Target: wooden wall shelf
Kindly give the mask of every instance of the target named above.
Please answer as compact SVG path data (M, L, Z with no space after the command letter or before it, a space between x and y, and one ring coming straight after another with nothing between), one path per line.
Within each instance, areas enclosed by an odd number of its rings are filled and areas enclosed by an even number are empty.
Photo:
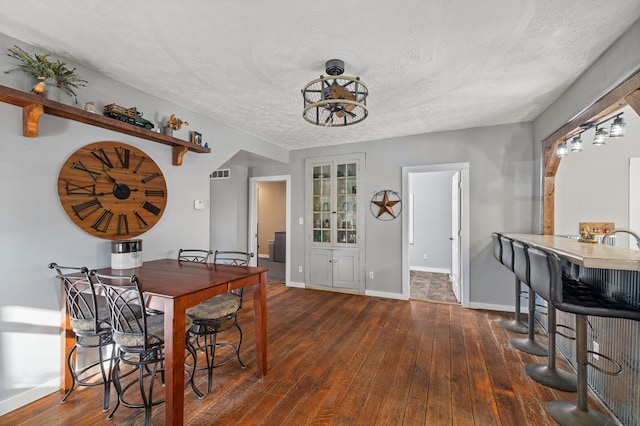
M43 113L68 119L114 131L171 146L173 150L173 165L180 166L187 151L199 153L211 153L210 148L198 145L127 123L95 113L90 112L68 105L46 99L40 96L0 85L0 101L21 107L23 111L23 135L27 137L37 137L39 129L39 120Z

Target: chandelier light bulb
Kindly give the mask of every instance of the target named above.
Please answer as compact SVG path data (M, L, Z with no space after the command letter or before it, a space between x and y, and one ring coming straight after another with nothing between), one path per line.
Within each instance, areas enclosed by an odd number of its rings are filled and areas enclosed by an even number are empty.
M583 147L583 143L580 135L577 135L572 139L571 144L571 149L570 147L571 152L581 152Z
M623 137L625 134L626 128L626 124L624 120L621 116L618 115L614 120L611 126L610 132L609 133L609 137L612 138L616 138Z
M600 146L601 146L606 144L606 140L608 136L608 131L604 128L600 128L598 129L596 125L596 131L595 136L593 141L593 145Z

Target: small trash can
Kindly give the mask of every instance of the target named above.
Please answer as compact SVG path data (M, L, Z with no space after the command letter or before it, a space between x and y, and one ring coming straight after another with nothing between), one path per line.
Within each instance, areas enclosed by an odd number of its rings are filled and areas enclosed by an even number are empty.
M269 240L268 243L268 249L269 259L270 261L274 261L275 257L275 240Z

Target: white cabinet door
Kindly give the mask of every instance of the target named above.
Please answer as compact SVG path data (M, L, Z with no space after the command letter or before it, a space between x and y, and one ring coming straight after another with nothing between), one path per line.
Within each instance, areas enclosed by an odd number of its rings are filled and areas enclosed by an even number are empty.
M358 289L359 281L359 250L348 250L333 250L332 265L333 263L333 287L351 289Z
M359 254L359 249L312 249L310 252L310 271L309 284L314 287L319 286L330 287L338 289L358 290L360 281Z

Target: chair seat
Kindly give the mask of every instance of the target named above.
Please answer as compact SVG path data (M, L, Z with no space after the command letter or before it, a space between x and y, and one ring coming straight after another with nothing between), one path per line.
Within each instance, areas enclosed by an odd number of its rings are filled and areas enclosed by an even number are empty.
M147 345L156 345L164 342L164 314L156 315L147 316ZM120 333L114 331L113 338L118 345L125 347L142 347L144 344L144 340L141 334ZM185 331L187 331L191 328L193 321L189 315L185 315Z
M187 314L192 317L195 322L214 319L223 318L236 313L240 307L240 300L237 296L230 294L221 294L205 301L187 310Z
M611 297L598 292L594 289L579 281L563 277L562 299L562 303L557 303L556 307L561 310L583 315L607 317L630 319L640 321L640 307L636 307L616 300Z

